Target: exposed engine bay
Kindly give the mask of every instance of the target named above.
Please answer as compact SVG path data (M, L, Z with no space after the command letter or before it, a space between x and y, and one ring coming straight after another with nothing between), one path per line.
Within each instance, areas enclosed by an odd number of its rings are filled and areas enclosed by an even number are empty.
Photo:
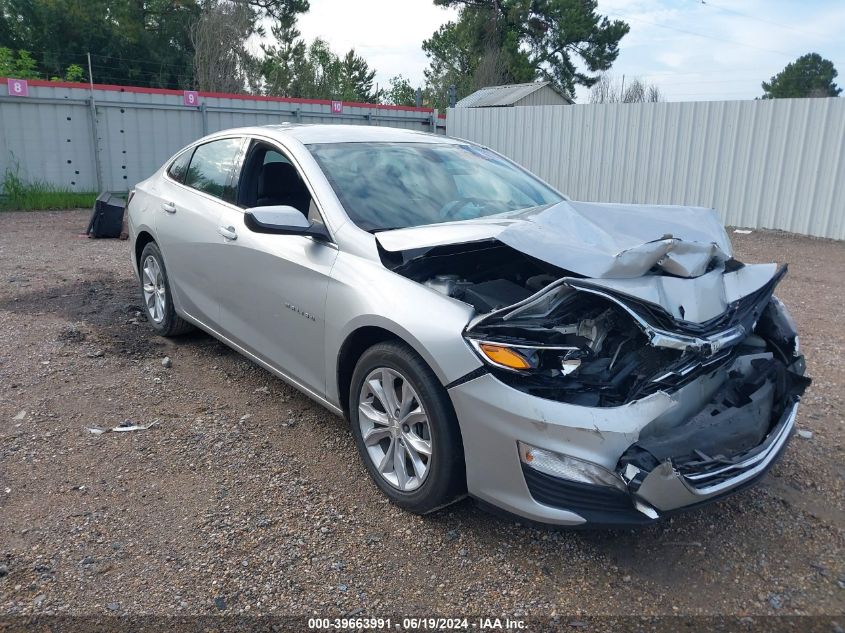
M474 307L476 314L464 333L492 374L511 387L539 397L589 407L617 407L660 391L671 393L702 377L723 374L723 384L711 394L709 405L670 433L656 424L623 456L622 462L648 473L665 458L692 468L747 451L758 445L808 384L794 326L773 292L787 268L746 267L735 259L713 260L697 282L679 279L656 267L638 280L594 280L555 267L492 239L400 253L384 253L384 260L394 271ZM674 303L674 314L659 304L625 292L628 287L639 289L652 276L664 284L724 282L724 307L707 311ZM695 310L711 318L695 321L682 318Z

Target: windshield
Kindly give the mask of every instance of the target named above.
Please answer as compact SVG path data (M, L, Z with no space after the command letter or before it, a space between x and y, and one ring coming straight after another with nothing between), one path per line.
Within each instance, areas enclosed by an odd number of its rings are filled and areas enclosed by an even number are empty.
M381 143L353 143L315 144L308 147L328 179L350 218L356 225L368 231L377 231L485 217L560 202L561 196L539 181L489 150L470 145L417 143Z

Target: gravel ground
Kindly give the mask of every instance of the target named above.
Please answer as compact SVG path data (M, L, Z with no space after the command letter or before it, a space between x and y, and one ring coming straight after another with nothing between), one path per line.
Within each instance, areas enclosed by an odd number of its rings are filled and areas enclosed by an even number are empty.
M484 512L468 500L428 518L412 516L387 503L367 477L345 423L207 335L195 334L171 341L154 336L141 315L125 242L80 239L89 212L0 213L0 614L235 614L404 615L505 614L513 616L640 614L841 614L845 609L845 462L843 454L845 364L843 360L845 245L769 231L732 235L739 258L748 262L787 261L792 269L778 293L794 310L813 383L805 397L797 425L812 437L795 437L784 458L759 486L729 499L648 528L628 531L552 531L526 527ZM155 425L145 431L92 435L86 427L111 427L126 421Z

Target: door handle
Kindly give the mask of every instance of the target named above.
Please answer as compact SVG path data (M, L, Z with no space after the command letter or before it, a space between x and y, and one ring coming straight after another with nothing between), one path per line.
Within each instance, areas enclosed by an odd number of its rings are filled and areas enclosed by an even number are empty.
M176 212L176 207L175 203L171 202L164 202L161 206L164 211L168 213L173 214Z
M234 226L218 226L217 230L219 234L228 240L237 240L237 234Z

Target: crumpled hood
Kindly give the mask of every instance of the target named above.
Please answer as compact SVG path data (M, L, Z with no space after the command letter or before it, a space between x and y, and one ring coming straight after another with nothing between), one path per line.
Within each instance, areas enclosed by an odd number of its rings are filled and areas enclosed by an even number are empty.
M726 260L731 257L731 244L720 220L713 209L678 206L658 206L564 201L545 209L507 218L493 218L432 225L379 233L376 237L382 249L396 251L475 241L493 238L519 251L563 269L592 278L636 278L658 265L667 273L683 277L697 277L704 274L713 259Z

